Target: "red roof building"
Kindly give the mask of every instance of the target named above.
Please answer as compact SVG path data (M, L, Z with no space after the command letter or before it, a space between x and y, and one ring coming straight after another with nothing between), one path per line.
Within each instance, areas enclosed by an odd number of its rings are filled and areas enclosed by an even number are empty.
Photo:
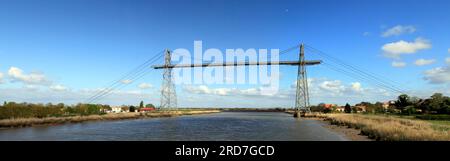
M139 112L144 112L155 111L156 109L152 107L148 107L150 108L143 108L139 109Z

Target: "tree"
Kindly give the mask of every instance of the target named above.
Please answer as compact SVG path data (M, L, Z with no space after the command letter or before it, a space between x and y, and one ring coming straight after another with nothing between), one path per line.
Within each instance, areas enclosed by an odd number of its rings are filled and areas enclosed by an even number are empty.
M358 113L358 107L353 107L351 108L353 113Z
M323 107L319 106L310 106L310 110L313 112L323 112Z
M325 103L319 103L318 106L320 106L324 107L325 105Z
M402 95L398 96L398 100L395 103L396 107L402 111L408 106L411 105L410 99L409 96L405 94L400 94Z
M348 103L345 105L344 112L347 113L351 113L352 110L350 105Z
M131 107L136 108L134 106L130 106L130 107L124 105L124 106L121 107L122 112L129 111Z
M145 102L141 101L139 107L140 108L144 108L144 103ZM134 111L133 110L133 112L134 112Z
M374 105L376 108L375 112L378 113L385 113L386 111L387 110L383 107L383 103L381 102L376 102Z
M332 109L330 108L323 108L323 113L331 113L332 111Z
M149 108L154 108L156 107L152 104L148 104L144 107Z
M436 111L438 113L444 113L446 112L446 108L444 102L445 104L445 99L441 93L436 93L431 96L430 104L429 105L432 111Z
M129 112L135 112L136 111L136 107L132 106L129 107ZM142 103L142 102L141 101L141 103Z

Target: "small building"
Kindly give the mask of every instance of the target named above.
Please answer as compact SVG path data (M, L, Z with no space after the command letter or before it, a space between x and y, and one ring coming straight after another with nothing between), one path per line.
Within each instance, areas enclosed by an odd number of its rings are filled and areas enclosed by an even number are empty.
M395 105L395 101L385 101L387 102L383 102L382 106L384 110L390 109L388 108L392 106Z
M145 108L141 108L140 107L139 112L149 112L157 110L153 107L147 107Z
M336 112L345 112L345 107L344 106L340 106L336 108Z
M338 106L335 104L324 104L324 108L328 108L329 109L335 106Z
M118 106L119 107L111 107L111 109L110 113L125 113L129 112L129 108L122 107Z
M111 107L111 112L114 113L121 113L122 112L122 108L120 107Z

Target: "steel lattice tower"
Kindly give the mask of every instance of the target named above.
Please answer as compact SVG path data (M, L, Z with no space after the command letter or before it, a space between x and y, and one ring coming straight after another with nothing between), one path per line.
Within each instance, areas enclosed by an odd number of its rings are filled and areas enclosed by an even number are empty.
M168 110L173 108L177 108L177 99L175 87L172 76L172 69L174 68L164 68L163 77L163 81L161 89L161 101L160 108L163 110ZM165 54L165 62L164 66L167 67L171 66L171 54L170 50L166 49Z
M304 46L302 43L300 46L300 50L299 61L300 63L298 67L297 83L296 90L296 96L295 107L297 111L301 111L308 112L310 111L309 106L309 96L308 83L306 69L306 63L304 53Z

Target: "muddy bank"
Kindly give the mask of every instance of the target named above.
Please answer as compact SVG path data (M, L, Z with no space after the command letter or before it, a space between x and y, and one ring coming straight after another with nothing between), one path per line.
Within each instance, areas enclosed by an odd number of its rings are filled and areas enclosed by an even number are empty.
M322 122L324 127L328 129L333 132L343 135L346 138L352 141L376 141L374 140L369 138L369 137L362 134L361 131L356 129L350 128L343 126L334 125L327 121L322 118L311 117L307 117L302 119L310 120L314 120Z
M204 114L217 113L222 111L216 110L191 110L193 111L186 110L181 111L160 111L144 113L120 113L114 114L116 113L101 115L78 116L64 117L58 117L36 118L28 118L6 119L0 120L0 128L12 128L23 127L38 126L53 125L69 123L76 123L88 121L102 121L113 120L136 119L146 118L169 117L174 117L184 115L193 115Z

